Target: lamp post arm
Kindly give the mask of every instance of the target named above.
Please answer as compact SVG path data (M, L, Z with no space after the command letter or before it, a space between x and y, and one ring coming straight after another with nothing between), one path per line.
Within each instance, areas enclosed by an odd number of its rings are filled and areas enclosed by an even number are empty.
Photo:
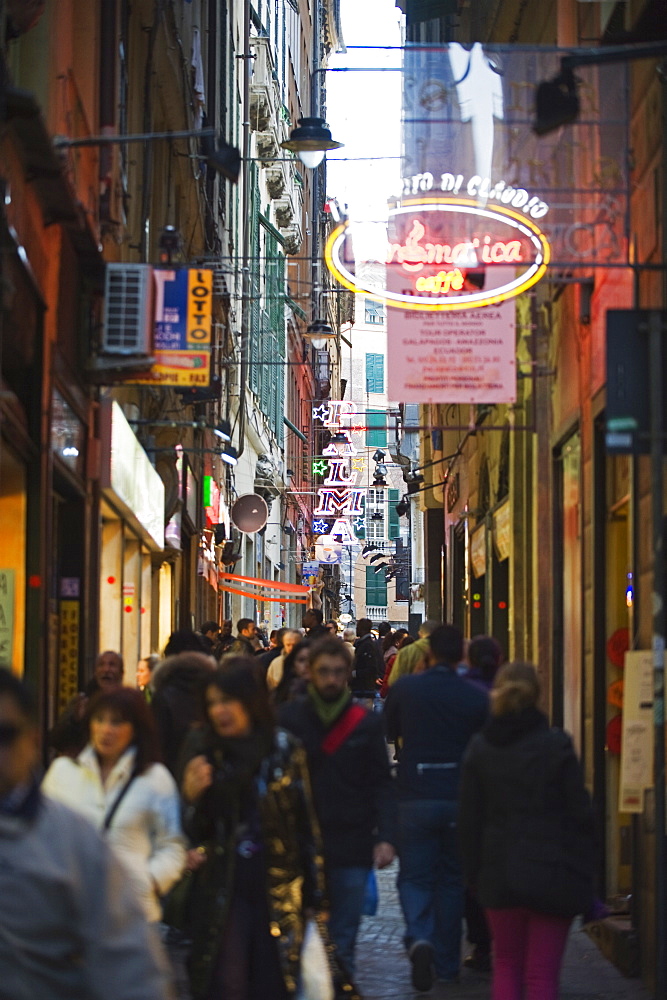
M587 65L599 65L617 62L627 62L642 58L654 58L667 54L667 41L661 41L637 45L602 46L597 48L578 50L561 57L561 71Z
M55 136L52 143L56 149L66 149L79 147L102 146L112 144L120 144L184 138L202 138L215 137L219 135L219 130L215 128L203 128L205 129L125 134L101 135L78 138L71 138L63 136Z

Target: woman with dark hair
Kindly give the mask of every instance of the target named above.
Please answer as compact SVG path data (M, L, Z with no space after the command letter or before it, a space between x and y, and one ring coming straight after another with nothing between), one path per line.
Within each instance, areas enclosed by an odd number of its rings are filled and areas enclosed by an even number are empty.
M459 824L461 850L465 880L485 908L493 939L493 1000L557 1000L560 967L572 918L592 907L595 848L593 812L570 736L551 726L537 706L540 690L536 669L530 664L518 662L503 665L497 673L491 695L491 717L483 730L472 738L463 762Z
M404 645L406 639L412 640L406 628L400 628L388 634L384 638L382 643L385 668L384 674L380 688L380 695L385 698L388 690L388 679L396 657L400 648Z
M274 705L281 704L305 693L308 681L309 651L312 643L306 639L296 644L284 659L282 676L280 681L272 693L272 700Z
M53 761L44 778L42 788L45 793L84 815L94 826L105 832L116 853L125 864L148 919L154 922L161 920L160 899L180 877L186 861L184 836L181 829L179 792L170 773L158 760L157 739L152 714L141 692L126 687L97 694L91 701L88 713L89 742L76 759L60 757Z
M192 948L189 967L193 1000L287 1000L295 995L306 914L322 905L321 862L304 751L285 730L276 729L264 679L250 657L231 657L207 679L204 691L205 729L192 733L186 747L188 759L183 771L182 792L188 807L188 833L205 851L206 861L198 873L190 905Z

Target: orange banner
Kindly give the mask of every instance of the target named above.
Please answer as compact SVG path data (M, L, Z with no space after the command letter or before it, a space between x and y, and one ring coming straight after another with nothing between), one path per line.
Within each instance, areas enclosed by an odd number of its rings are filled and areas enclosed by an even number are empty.
M309 599L305 596L302 598L276 597L272 597L261 594L240 589L221 584L219 589L227 592L239 594L259 601L265 601L285 603L307 604ZM306 590L309 588L303 588Z
M236 582L256 584L264 587L283 590L296 593L305 594L309 593L309 588L305 586L301 585L259 578L248 577L224 572L219 572L220 579Z

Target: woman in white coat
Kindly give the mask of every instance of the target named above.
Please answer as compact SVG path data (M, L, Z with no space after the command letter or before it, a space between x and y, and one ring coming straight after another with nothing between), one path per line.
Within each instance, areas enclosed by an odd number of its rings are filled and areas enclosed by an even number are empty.
M89 742L77 758L59 757L53 761L44 778L42 788L47 795L64 803L87 818L97 828L106 832L109 842L126 868L149 921L156 922L161 919L160 899L180 877L186 862L185 840L181 829L179 792L173 778L165 766L158 762L157 739L152 715L141 692L125 687L98 694L91 703L89 713Z

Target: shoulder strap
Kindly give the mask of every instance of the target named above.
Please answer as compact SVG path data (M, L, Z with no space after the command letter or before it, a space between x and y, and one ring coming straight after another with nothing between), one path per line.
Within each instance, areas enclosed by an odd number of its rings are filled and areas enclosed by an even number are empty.
M106 814L103 822L102 829L105 831L109 829L114 816L134 779L137 775L136 769L133 769L128 779L121 789L113 803Z
M367 713L364 707L356 703L352 702L339 718L325 737L322 743L321 748L324 753L330 755L334 753L357 727L360 723Z

